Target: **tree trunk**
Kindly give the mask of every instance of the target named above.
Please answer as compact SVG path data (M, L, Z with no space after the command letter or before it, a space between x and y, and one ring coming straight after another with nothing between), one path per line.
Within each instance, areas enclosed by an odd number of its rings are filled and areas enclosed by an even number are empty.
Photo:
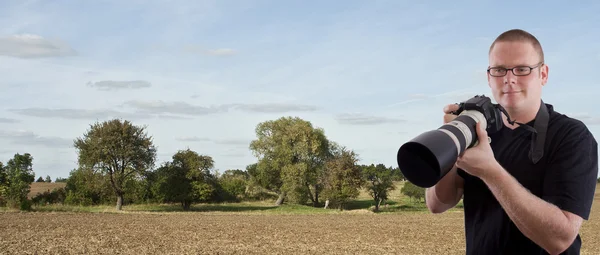
M377 198L377 202L376 204L375 211L379 211L379 210L382 200L381 198Z
M116 210L120 211L122 209L123 199L123 194L117 194L117 201Z
M318 186L319 185L315 186L315 198L313 202L313 206L316 207L320 206L319 205L319 191Z
M188 201L184 200L182 203L182 206L184 211L188 211L190 209L191 203L192 202Z
M281 206L279 205L283 204L284 200L285 200L286 192L281 192L283 193L280 193L279 197L275 204L277 206Z

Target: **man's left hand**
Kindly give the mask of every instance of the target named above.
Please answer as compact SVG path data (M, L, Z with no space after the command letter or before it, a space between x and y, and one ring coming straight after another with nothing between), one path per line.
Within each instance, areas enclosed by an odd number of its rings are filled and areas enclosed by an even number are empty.
M462 169L466 172L474 176L481 178L485 175L489 174L497 168L495 167L498 163L495 158L491 147L489 143L487 134L485 127L481 126L481 122L477 122L476 126L478 141L477 145L466 150L458 158L456 164L457 167Z

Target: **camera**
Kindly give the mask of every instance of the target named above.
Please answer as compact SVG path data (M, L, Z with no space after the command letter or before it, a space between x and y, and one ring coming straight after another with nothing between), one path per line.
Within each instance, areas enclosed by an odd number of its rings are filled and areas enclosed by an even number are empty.
M451 114L458 115L455 119L443 125L437 129L428 131L423 133L402 145L397 152L397 162L401 171L407 180L420 187L427 188L433 186L451 170L460 154L461 154L467 149L477 145L478 140L476 126L479 121L485 127L488 134L496 133L503 128L502 113L506 111L498 104L493 104L490 99L484 95L477 95L469 99L458 104L460 108Z

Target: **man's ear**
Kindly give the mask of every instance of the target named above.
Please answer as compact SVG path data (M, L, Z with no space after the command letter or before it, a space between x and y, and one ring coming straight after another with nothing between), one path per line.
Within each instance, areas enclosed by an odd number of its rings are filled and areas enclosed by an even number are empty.
M543 64L540 68L540 78L542 82L541 83L543 87L546 83L547 83L549 71L549 67L545 64Z

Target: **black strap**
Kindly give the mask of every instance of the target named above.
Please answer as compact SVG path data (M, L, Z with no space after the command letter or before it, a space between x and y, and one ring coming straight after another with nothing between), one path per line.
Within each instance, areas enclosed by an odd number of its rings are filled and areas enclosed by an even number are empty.
M542 100L539 110L534 123L534 127L537 132L534 132L532 135L531 148L529 156L533 163L535 164L543 157L544 151L544 144L546 139L546 135L549 121L549 114L545 104Z
M535 118L534 127L521 123L511 120L509 116L506 111L502 108L500 108L505 114L507 116L507 120L511 125L516 123L517 124L529 131L532 132L531 147L528 155L531 160L535 164L543 157L544 151L544 147L549 119L549 115L546 104L541 100L540 108Z

